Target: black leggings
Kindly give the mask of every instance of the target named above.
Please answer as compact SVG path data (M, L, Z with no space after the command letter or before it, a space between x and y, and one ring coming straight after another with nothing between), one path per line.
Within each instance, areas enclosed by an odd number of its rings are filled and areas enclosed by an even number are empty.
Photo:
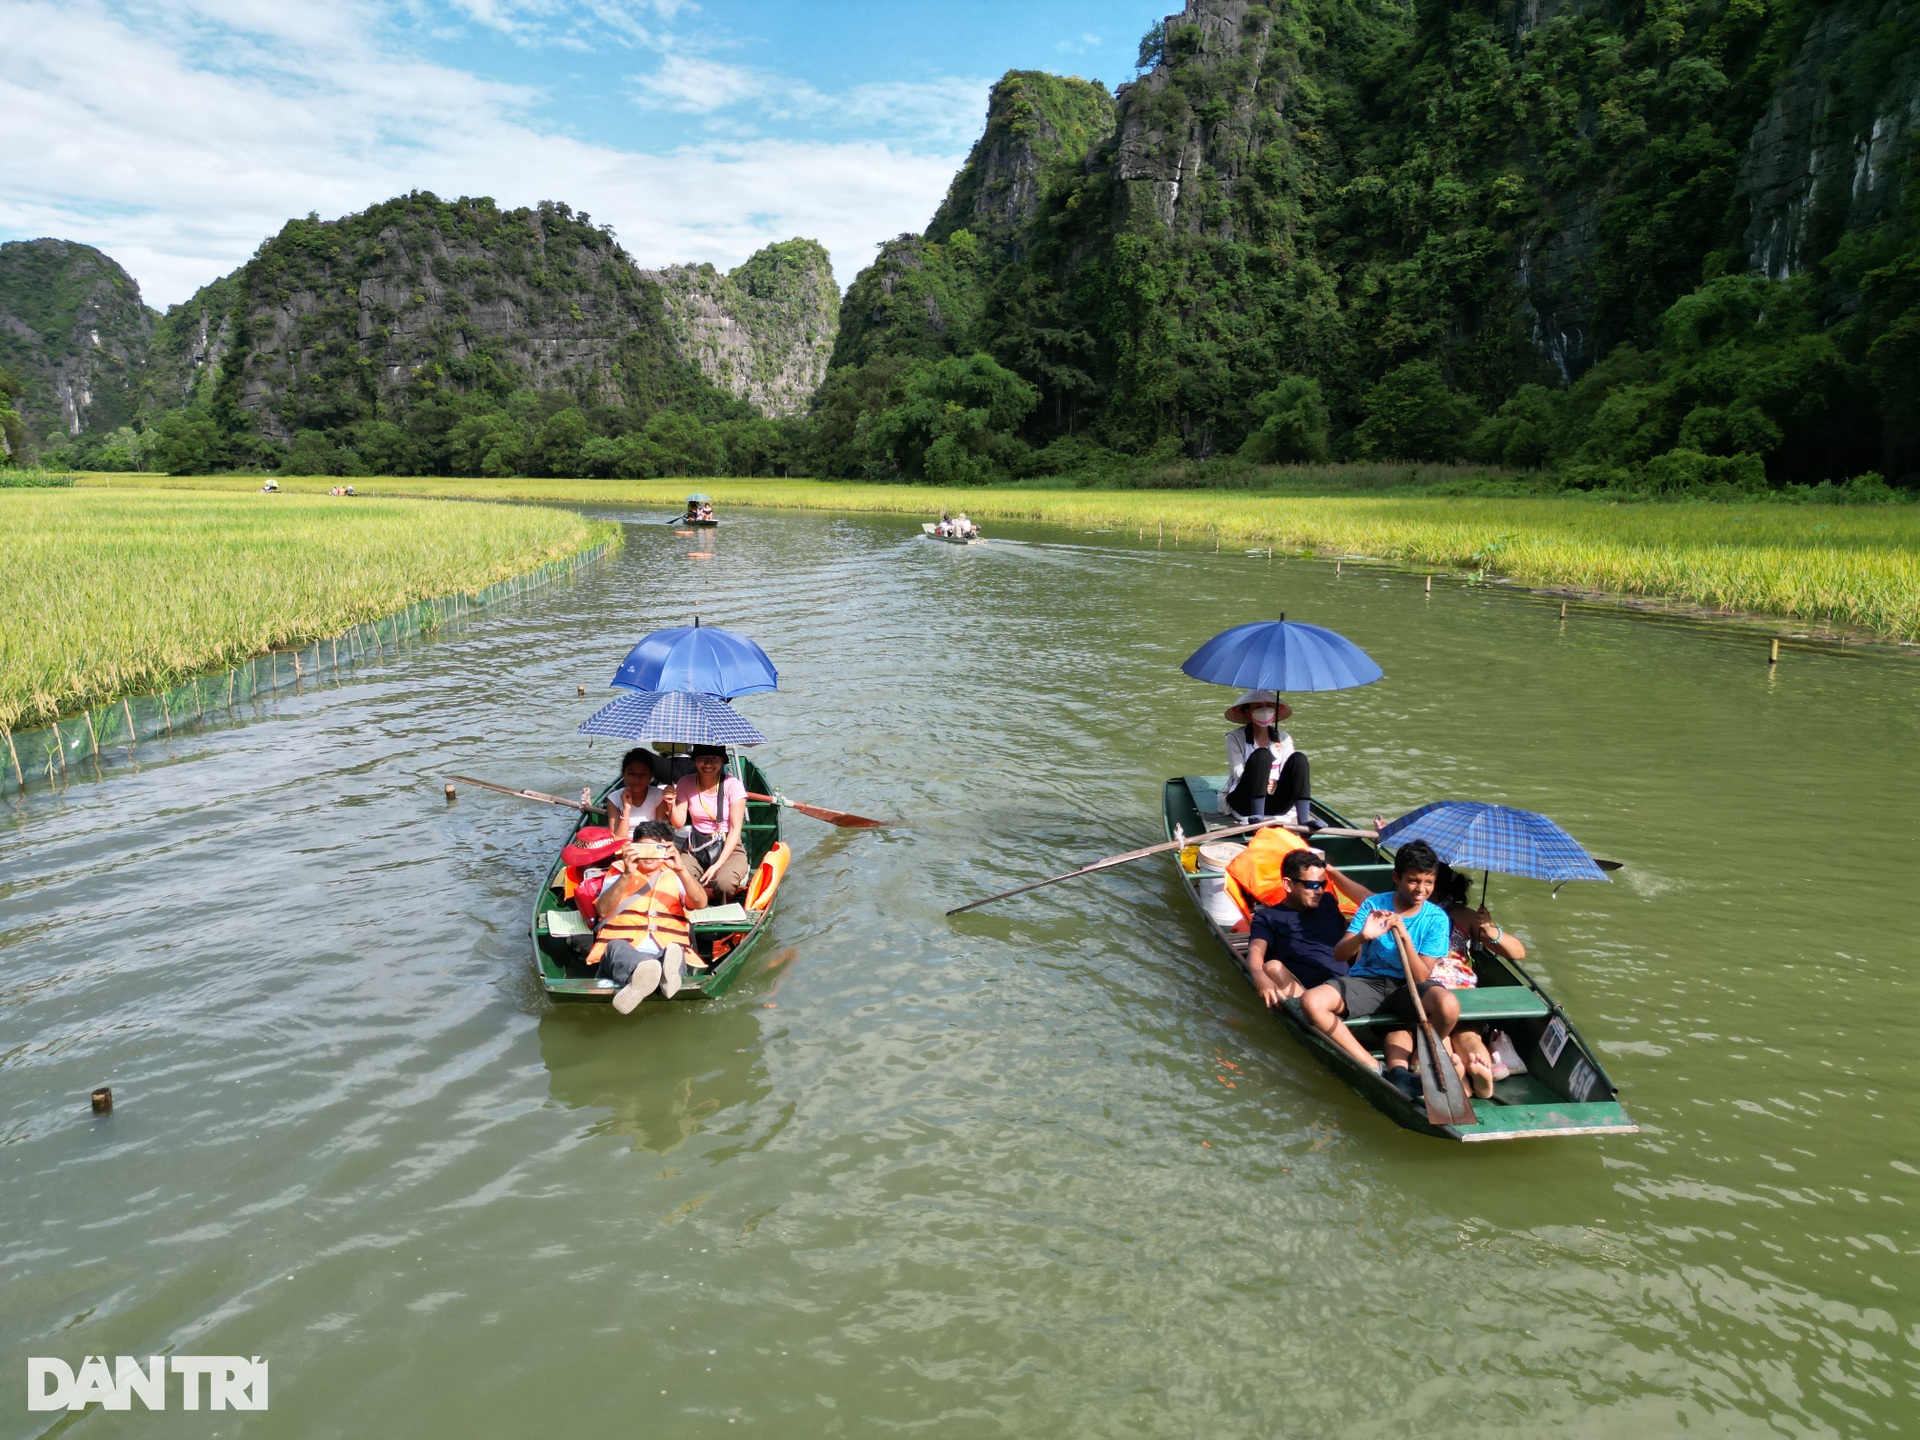
M1223 797L1226 808L1236 814L1256 818L1293 814L1300 802L1310 797L1310 763L1305 753L1295 751L1280 768L1277 782L1272 793L1267 794L1267 784L1272 773L1273 753L1268 747L1263 746L1251 752L1238 784Z

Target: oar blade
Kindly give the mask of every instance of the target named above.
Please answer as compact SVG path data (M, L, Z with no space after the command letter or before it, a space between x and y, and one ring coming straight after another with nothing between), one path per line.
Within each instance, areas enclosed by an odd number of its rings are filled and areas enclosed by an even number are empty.
M1427 1116L1431 1123L1450 1126L1478 1124L1477 1118L1461 1084L1460 1078L1428 1026L1422 1025L1415 1032L1418 1071L1423 1087Z

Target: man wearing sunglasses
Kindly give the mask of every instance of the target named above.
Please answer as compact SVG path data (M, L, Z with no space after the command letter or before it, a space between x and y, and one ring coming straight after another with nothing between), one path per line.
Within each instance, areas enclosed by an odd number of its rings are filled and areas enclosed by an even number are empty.
M1326 864L1324 857L1310 848L1288 852L1281 866L1286 892L1276 905L1260 905L1253 911L1246 963L1250 978L1269 1009L1332 978L1348 974L1349 964L1336 959L1333 951L1345 934L1349 922L1328 890L1332 885L1358 903L1371 892Z

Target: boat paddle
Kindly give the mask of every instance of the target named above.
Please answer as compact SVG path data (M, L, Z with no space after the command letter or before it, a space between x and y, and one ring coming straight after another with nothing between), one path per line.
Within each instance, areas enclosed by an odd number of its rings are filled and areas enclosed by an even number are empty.
M770 795L748 792L747 800L782 805L810 818L845 828L875 828L885 826L888 822L841 811L829 809L791 800L781 795Z
M782 804L810 817L835 825L853 828L871 828L884 826L887 822L789 800L785 798L749 792L747 798L752 801ZM461 775L448 775L449 780L512 796L574 809L590 814L603 814L603 808L529 789L508 787Z
M1417 1020L1415 1031L1418 1074L1422 1083L1428 1120L1437 1125L1477 1125L1477 1118L1456 1070L1434 1033L1413 970L1414 949L1403 923L1392 926L1403 967L1403 977L1412 997Z
M1278 825L1304 833L1301 828L1274 818L1267 818L1241 826L1208 831L1197 837L1188 837L1109 857L1072 871L1027 884L956 907L945 912L949 916L966 912L995 901L1063 881L1171 851ZM1340 838L1345 837L1373 839L1376 832L1369 830L1324 828L1311 832L1312 837Z

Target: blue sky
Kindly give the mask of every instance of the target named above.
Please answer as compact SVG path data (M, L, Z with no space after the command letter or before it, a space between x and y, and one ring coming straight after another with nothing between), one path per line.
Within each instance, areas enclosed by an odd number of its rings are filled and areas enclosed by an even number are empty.
M764 243L798 234L825 242L844 286L886 237L923 226L980 128L988 85L1008 68L1048 69L1117 84L1131 77L1139 36L1172 6L1168 0L964 0L917 4L861 0L334 0L309 5L288 0L0 0L0 134L0 240L51 235L98 245L128 267L151 305L173 304L240 263L291 214L339 215L409 189L492 195L506 205L561 199L611 224L642 265L704 260L729 268Z

